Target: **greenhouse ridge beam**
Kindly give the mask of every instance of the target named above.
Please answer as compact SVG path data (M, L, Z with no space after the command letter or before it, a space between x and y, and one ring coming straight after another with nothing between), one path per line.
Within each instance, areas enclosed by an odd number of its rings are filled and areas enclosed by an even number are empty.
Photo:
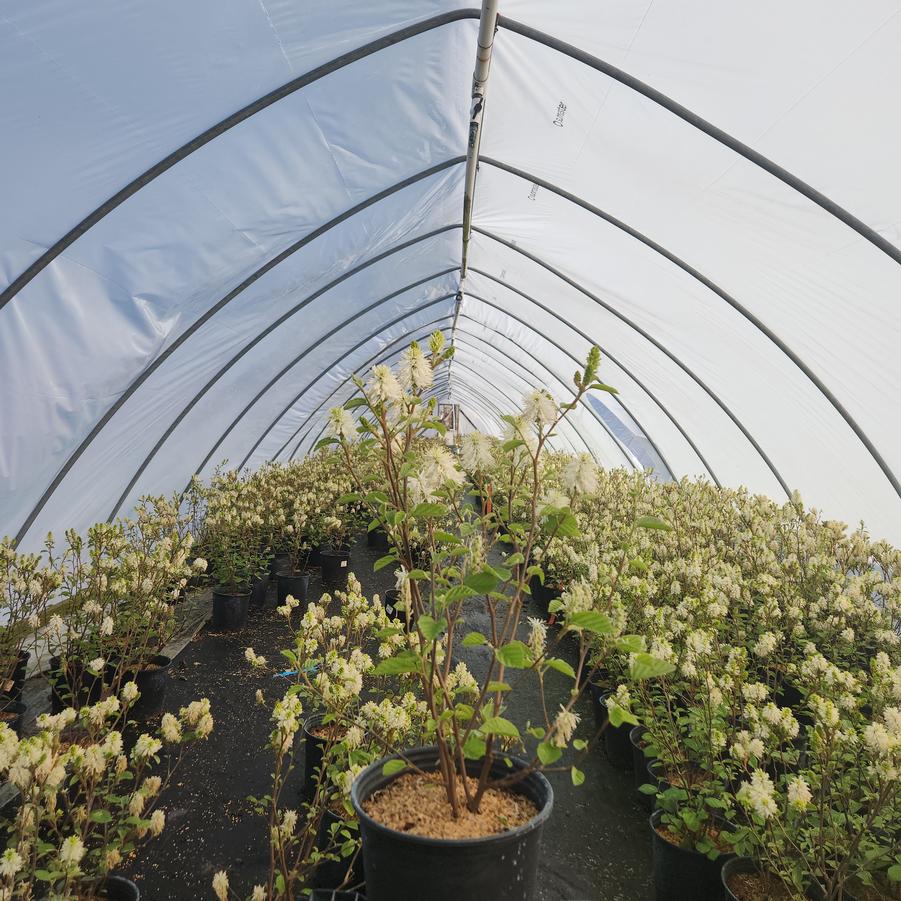
M901 498L901 483L868 436L845 407L825 384L799 356L758 317L722 288L694 267L633 227L583 199L543 179L503 162L483 156L480 161L536 184L591 213L632 237L671 262L696 280L724 301L757 329L797 367L842 418L858 438L897 493Z
M180 347L210 319L247 288L284 260L323 234L383 199L415 183L463 162L464 158L458 156L432 166L377 192L318 227L264 263L197 319L148 365L106 411L62 467L30 513L16 535L15 544L19 543L56 489L87 448L115 414L150 376ZM445 230L455 227L447 226Z
M825 195L765 156L646 83L611 64L566 42L505 16L500 16L497 23L500 27L561 53L598 71L647 98L781 181L845 224L896 262L901 264L901 249L886 239L868 225Z
M113 520L129 494L161 447L189 412L199 401L235 363L269 334L327 290L323 289L309 297L273 322L246 345L222 367L217 372L179 413L154 446L133 476L108 517L108 523ZM311 344L273 377L257 397L273 385L295 365L324 342L361 316L366 314L400 295L433 279L456 271L454 267L445 270L437 275L418 280L383 297L363 309L359 310Z
M633 380L665 415L692 449L717 487L722 487L714 471L689 435L668 409L646 385L620 361L607 350L601 347L601 353L607 357ZM546 305L500 278L473 266L470 270L506 288L539 308L581 337L593 347L597 342L571 322ZM480 296L470 294L469 296L488 306L493 308L537 332L535 328L506 309ZM642 428L642 431L660 456L664 458L649 432Z
M719 396L691 369L661 342L618 310L545 261L505 239L477 226L473 226L473 230L505 246L540 266L583 294L632 329L660 351L692 379L720 408L744 435L763 460L782 488L787 497L791 497L791 491L775 465L748 430Z
M480 12L476 7L446 12L397 30L330 60L271 91L217 123L171 153L130 182L93 211L56 242L6 287L0 294L0 310L33 279L76 240L135 193L194 152L237 125L284 98L330 74L380 51L435 29L461 20L479 18Z

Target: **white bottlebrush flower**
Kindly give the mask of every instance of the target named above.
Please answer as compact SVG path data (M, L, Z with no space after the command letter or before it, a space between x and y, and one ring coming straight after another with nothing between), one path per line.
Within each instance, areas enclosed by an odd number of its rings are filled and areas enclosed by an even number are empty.
M139 737L132 751L132 756L134 760L143 760L151 757L155 755L160 751L162 744L159 740L146 733L142 733Z
M122 687L121 696L124 703L132 703L138 698L140 693L137 684L133 681L129 681Z
M565 748L568 744L572 737L581 718L571 710L566 710L562 705L554 725L553 734L551 741L553 745L559 748Z
M403 395L403 390L396 376L389 366L382 364L373 367L371 377L366 389L369 396L376 402L391 403L399 401Z
M777 646L778 640L777 636L772 632L764 632L758 639L753 647L753 651L755 655L762 658L766 658L773 653Z
M160 731L165 741L171 743L176 743L181 740L182 734L181 723L175 716L168 712L163 715L160 728Z
M529 617L528 621L530 628L528 643L533 655L534 659L538 660L544 655L545 651L547 631L547 625L545 621L539 618Z
M106 665L106 660L102 657L97 657L88 663L87 667L89 671L96 675L100 675L103 671Z
M266 663L266 658L257 654L251 646L245 649L245 658L253 667L263 667Z
M23 863L21 856L14 848L7 848L0 858L0 876L7 878L12 878L21 870Z
M756 769L753 773L750 782L743 782L736 794L736 799L761 819L765 820L777 813L778 809L774 796L774 786L771 778L764 770Z
M352 438L356 430L356 422L349 410L339 406L332 408L329 412L329 432L332 436L342 439L348 440Z
M213 890L217 897L218 901L227 901L228 898L229 884L227 872L223 870L215 873L212 880L212 884Z
M398 366L399 381L404 388L421 391L431 387L433 379L433 373L431 365L417 342L413 342L403 353Z
M254 886L251 898L251 901L266 901L266 889L261 885Z
M165 813L161 810L155 810L151 815L149 828L152 835L157 836L161 834L165 826Z
M597 491L597 466L588 454L583 453L569 462L563 471L562 480L567 491L571 494L591 495Z
M556 420L558 413L557 404L548 392L542 388L524 394L522 401L522 414L524 419L541 427L547 426Z
M812 799L812 794L809 786L803 777L799 776L795 776L790 779L788 784L787 795L789 804L796 809L803 810L808 807Z
M208 564L207 560L201 557L199 557L194 560L192 564L192 568L197 572L207 572Z
M76 835L72 835L64 839L59 849L59 860L64 869L73 869L77 868L85 854L85 847L81 839Z
M493 445L489 437L479 432L473 432L464 436L461 442L461 461L464 469L471 473L488 471L494 464Z

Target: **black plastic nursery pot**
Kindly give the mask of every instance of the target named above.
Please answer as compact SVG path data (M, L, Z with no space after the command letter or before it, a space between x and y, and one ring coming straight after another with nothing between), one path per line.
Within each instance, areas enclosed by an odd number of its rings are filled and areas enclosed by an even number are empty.
M721 873L724 862L732 856L722 855L713 860L693 849L679 847L666 839L658 832L663 812L656 809L649 818L652 838L653 871L656 901L720 901L723 897L723 886Z
M247 618L250 600L250 591L238 591L234 589L223 587L213 588L213 613L211 627L217 631L234 631L243 627Z
M8 689L0 692L0 708L9 703L15 703L20 701L25 680L27 665L30 655L30 651L19 651L16 664L10 676L11 685L9 685Z
M305 571L299 573L292 570L286 570L277 575L277 600L279 605L284 605L286 598L290 595L303 605L307 602L309 589L310 573Z
M390 542L387 534L382 528L378 527L371 530L367 534L367 545L371 548L375 550L386 552L390 550Z
M270 580L270 576L268 572L260 576L254 578L251 583L251 589L249 602L252 607L259 608L264 607Z
M393 619L402 625L411 624L415 621L415 612L411 610L408 620L407 611L398 608L397 605L400 599L400 591L397 589L389 589L385 591L383 603L386 613Z
M322 888L318 888L313 890L309 901L367 901L366 896L353 891L340 891Z
M95 703L101 699L104 677L90 673L78 660L69 660L64 670L61 656L56 655L50 658L48 675L51 691L51 711L56 714L68 707L79 707Z
M323 550L320 555L322 574L322 580L325 584L342 586L346 584L349 571L350 551L342 548L341 550Z
M337 890L339 886L360 886L365 882L362 855L359 851L355 855L345 858L324 861L319 864L313 874L312 884L315 888L322 889ZM331 828L345 819L327 807L321 819L316 841L317 848L321 850L329 847Z
M539 811L531 821L507 832L473 839L436 839L394 830L375 821L362 809L366 800L402 774L382 775L383 759L371 765L359 775L352 786L351 800L360 822L368 901L470 901L530 901L535 897L542 828L553 810L553 790L541 773L532 773L516 785L516 789L531 800ZM438 748L428 747L405 752L404 757L421 770L432 771L438 767ZM500 758L492 765L491 776L500 777L511 772ZM470 775L479 773L482 761L465 761ZM525 762L511 757L514 768L524 768Z
M735 894L730 886L730 881L736 876L743 874L759 874L760 869L756 861L746 857L731 857L723 864L721 870L721 880L726 901L745 901L744 897Z
M624 723L615 728L608 723L603 733L603 739L606 756L611 765L618 769L627 770L633 768L633 750L630 739L631 724ZM606 700L614 694L610 690L595 696L594 685L590 685L593 703L595 707L595 719L596 727L600 728L608 719Z
M588 685L588 692L591 703L596 731L602 729L607 722L608 718L608 710L605 703L605 699L609 694L609 686L592 681Z
M560 597L562 592L557 588L542 584L538 576L532 576L529 585L533 599L538 603L540 607L546 611L551 601Z
M643 784L655 784L649 775L648 764L653 760L644 754L644 735L646 731L645 726L635 726L630 730L629 737L632 750L634 779L636 790L640 789ZM650 813L654 805L654 796L637 790L639 805Z
M140 892L136 884L130 880L124 877L115 875L110 875L104 878L100 886L98 897L106 899L110 901L140 901Z
M319 777L319 772L329 740L314 733L323 725L324 715L318 714L305 719L303 726L304 750L304 779L302 787L302 793L304 800L313 800Z
M290 564L290 555L286 552L275 552L270 559L269 571L270 577L275 578L281 572L289 568Z
M145 719L162 711L163 706L169 681L170 668L172 661L167 655L155 655L149 662L147 667L134 673L126 673L122 684L133 679L136 683L140 692L140 696L131 709L129 714L136 719Z
M23 720L26 710L26 706L20 701L10 701L5 704L0 712L0 721L5 722L7 726L14 731L16 735L21 736Z

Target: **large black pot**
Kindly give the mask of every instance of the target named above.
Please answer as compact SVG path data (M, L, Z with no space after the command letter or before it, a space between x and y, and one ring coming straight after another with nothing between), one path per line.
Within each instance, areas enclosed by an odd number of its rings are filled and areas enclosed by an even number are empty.
M140 892L136 884L130 880L124 877L115 875L108 875L102 880L99 891L98 897L112 901L140 901Z
M2 707L2 721L19 736L21 737L23 720L26 710L26 706L19 701L14 702L9 701Z
M630 770L633 766L633 751L630 739L631 724L624 723L617 727L613 727L609 722L604 730L603 737L606 756L611 765L622 770ZM613 692L608 692L601 696L600 701L606 711L606 699L611 696Z
M541 773L532 773L515 788L535 803L539 812L529 823L504 833L472 839L449 840L428 838L391 829L373 820L363 809L363 803L373 794L386 786L399 775L383 776L383 759L369 766L357 778L352 786L351 800L360 822L368 900L374 901L453 901L529 901L535 896L542 829L553 809L553 790ZM434 746L407 751L404 757L421 770L432 771L438 767L438 752ZM510 773L502 758L492 764L491 776L501 777ZM466 760L467 771L472 776L479 772L482 762ZM514 769L526 766L523 762L512 758Z
M588 685L588 693L592 708L593 716L596 730L600 730L604 728L608 720L608 709L604 701L609 694L609 686L592 681Z
M0 708L10 703L17 703L21 701L21 697L26 675L27 664L30 657L30 651L22 651L18 652L17 661L10 675L11 684L7 690L0 690Z
M529 585L532 596L538 605L546 612L550 602L560 597L562 593L559 589L542 584L538 576L534 574L531 578Z
M315 888L335 890L341 885L354 886L362 885L364 881L362 855L358 848L356 853L348 857L337 860L327 860L320 863L314 872L312 883ZM331 840L330 833L334 825L343 822L345 818L341 817L330 809L326 808L320 821L315 847L321 851L327 848Z
M141 695L130 710L128 714L136 719L145 719L162 711L169 679L169 671L172 661L167 655L156 655L150 660L151 668L141 670L135 673L126 673L122 683L135 680Z
M323 583L338 586L346 585L349 569L350 551L343 550L323 550L320 555Z
M721 879L726 901L742 901L731 890L729 884L730 879L733 875L740 874L758 874L760 869L756 861L745 857L731 857L723 865L721 869Z
M230 588L222 587L213 588L213 604L212 629L216 631L231 631L240 629L244 626L248 614L250 598L250 591L241 592Z
M277 579L277 599L279 605L284 605L286 598L290 595L302 604L306 604L308 597L310 573L287 570L278 574Z
M663 811L655 809L649 820L651 829L653 869L656 901L721 901L723 894L721 871L726 858L723 854L713 860L693 849L683 848L671 843L657 832Z

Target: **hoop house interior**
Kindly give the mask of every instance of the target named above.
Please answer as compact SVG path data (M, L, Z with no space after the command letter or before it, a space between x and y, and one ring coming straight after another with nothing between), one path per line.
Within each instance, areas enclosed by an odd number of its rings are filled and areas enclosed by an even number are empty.
M305 454L323 431L329 408L353 395L352 374L397 357L407 342L441 328L458 350L435 395L460 405L464 427L496 432L523 392L542 385L558 396L591 343L602 347L604 380L620 390L582 405L556 438L561 449L589 452L603 466L649 467L662 479L696 476L780 498L795 490L829 517L867 524L874 535L901 542L901 319L900 118L892 113L901 68L899 3L733 5L503 0L490 65L465 278L461 254L471 87L480 9L447 0L394 0L377 4L249 0L142 3L4 2L0 23L3 141L0 145L0 530L33 547L49 529L78 528L127 512L141 494L177 491L221 462L252 467Z

